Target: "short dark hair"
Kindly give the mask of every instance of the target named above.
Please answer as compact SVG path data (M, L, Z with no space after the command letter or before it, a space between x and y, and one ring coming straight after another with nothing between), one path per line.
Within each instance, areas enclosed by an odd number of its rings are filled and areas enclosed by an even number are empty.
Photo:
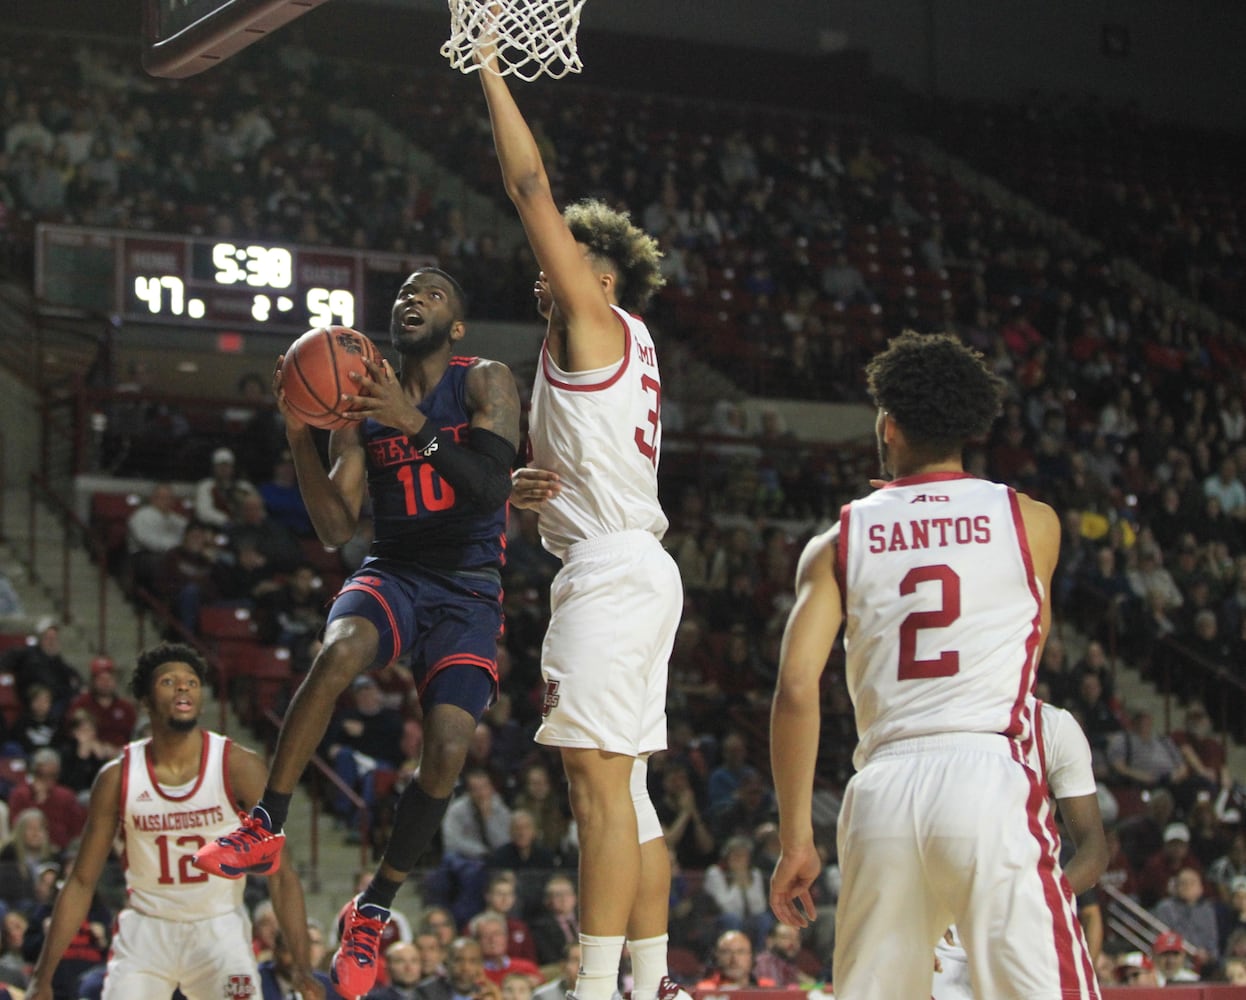
M207 667L202 657L194 647L183 643L164 642L140 654L137 661L137 665L131 680L131 693L137 700L148 698L154 675L159 666L173 662L182 662L188 664L195 672L201 682L206 679Z
M412 275L427 273L434 274L440 277L448 283L457 300L458 308L458 319L463 320L467 318L468 304L468 298L463 288L453 276L439 267L430 266L416 268Z
M949 334L921 334L907 329L891 341L886 349L868 362L865 369L868 391L875 404L892 417L904 434L909 446L925 460L944 458L963 449L966 442L986 435L1002 408L1005 383L987 367L983 355Z

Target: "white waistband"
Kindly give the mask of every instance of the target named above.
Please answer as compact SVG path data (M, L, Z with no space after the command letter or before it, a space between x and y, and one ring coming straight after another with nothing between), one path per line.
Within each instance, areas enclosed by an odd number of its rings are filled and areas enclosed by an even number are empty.
M877 747L870 755L867 762L893 757L934 753L946 750L959 750L968 749L993 753L1003 756L1015 757L1013 740L1000 734L990 733L940 733L891 741Z
M651 532L639 529L623 531L587 539L572 544L565 550L564 562L569 562L577 557L602 554L626 550L642 544L660 544L657 539Z

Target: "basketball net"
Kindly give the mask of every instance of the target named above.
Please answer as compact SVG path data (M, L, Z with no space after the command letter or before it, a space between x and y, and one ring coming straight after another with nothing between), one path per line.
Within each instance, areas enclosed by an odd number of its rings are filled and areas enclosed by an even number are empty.
M451 34L440 50L454 68L467 75L483 67L474 56L482 41L496 42L496 56L489 69L501 76L511 74L530 82L542 75L557 79L582 70L582 63L577 53L576 38L581 11L586 0L448 0L451 17Z

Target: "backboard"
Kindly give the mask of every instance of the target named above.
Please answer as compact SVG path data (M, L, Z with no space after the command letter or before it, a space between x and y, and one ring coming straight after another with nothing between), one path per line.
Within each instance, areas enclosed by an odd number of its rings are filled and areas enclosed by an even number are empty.
M182 78L194 75L216 64L264 37L281 26L328 1L326 0L143 0L144 68L150 75L166 78Z

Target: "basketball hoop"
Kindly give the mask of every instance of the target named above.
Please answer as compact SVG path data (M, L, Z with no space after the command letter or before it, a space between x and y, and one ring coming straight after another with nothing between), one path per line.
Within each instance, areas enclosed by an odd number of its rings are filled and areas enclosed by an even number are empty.
M577 53L576 38L581 11L586 0L448 0L451 17L451 35L440 51L454 68L467 75L482 68L474 56L482 41L496 42L496 54L491 69L499 75L512 74L530 83L543 74L557 80L584 67Z

